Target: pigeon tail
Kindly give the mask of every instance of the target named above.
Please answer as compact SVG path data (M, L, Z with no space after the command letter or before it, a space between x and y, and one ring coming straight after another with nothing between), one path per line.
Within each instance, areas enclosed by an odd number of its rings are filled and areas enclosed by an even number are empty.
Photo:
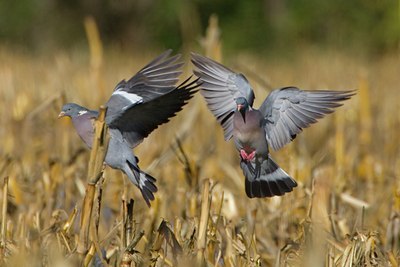
M149 202L154 200L154 193L158 190L155 184L156 180L155 178L139 169L140 168L136 165L132 164L131 162L127 161L128 165L132 171L133 175L134 176L128 175L128 177L131 181L133 183L139 188L146 203L149 207L151 206Z
M274 162L270 156L260 164L256 163L257 159L253 162L247 161L242 160L240 165L246 178L245 181L245 187L246 193L249 198L259 198L277 196L281 196L287 193L292 191L297 185L296 181L291 177Z

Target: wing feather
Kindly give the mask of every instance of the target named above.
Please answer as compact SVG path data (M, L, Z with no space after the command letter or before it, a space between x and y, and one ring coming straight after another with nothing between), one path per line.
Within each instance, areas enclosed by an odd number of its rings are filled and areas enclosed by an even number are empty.
M110 125L117 118L121 117L124 112L133 105L136 105L150 101L175 89L175 84L178 82L179 76L182 73L181 68L183 63L179 61L180 55L171 56L172 50L167 50L153 60L140 70L140 71L127 81L124 80L117 84L113 93L107 103L107 110L106 123Z
M342 102L351 98L356 93L352 91L304 91L294 87L286 87L281 89L275 90L267 97L259 109L264 117L263 123L266 133L266 137L269 144L274 150L278 150L295 138L297 134L326 115L334 112L334 109L342 105Z
M182 73L181 68L184 64L179 61L181 55L170 56L172 51L173 50L167 50L149 63L127 81L123 80L116 86L115 91L119 90L138 95L146 101L150 100L154 97L174 89L177 82L178 82L179 76Z
M184 106L197 90L198 86L198 80L190 81L190 77L173 90L165 94L146 102L137 104L133 104L123 112L119 113L118 117L115 118L107 125L111 128L117 128L132 147L136 146L155 129L160 125L168 122L170 118L174 117Z
M208 58L192 53L192 62L196 68L195 68L194 73L201 81L200 92L204 98L210 110L224 129L225 140L229 140L232 136L233 128L232 119L236 106L235 99L239 97L244 97L252 107L254 99L254 94L246 78L242 74L238 74L218 63Z

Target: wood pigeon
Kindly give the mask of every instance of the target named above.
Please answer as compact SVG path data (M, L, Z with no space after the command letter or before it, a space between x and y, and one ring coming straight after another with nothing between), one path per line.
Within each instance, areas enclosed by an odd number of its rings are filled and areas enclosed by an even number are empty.
M245 188L248 198L280 196L292 191L297 185L296 181L277 165L269 153L269 146L274 150L278 150L291 141L305 128L316 122L327 114L331 113L345 101L355 94L354 91L309 91L301 90L295 87L286 87L272 91L257 110L253 106L255 95L248 81L244 75L236 73L224 66L208 58L192 53L192 62L195 66L194 74L199 77L200 87L200 92L204 98L210 110L224 129L225 140L233 138L241 159L240 165L245 177Z
M150 207L150 201L154 200L154 194L157 190L155 178L141 170L138 165L138 159L131 150L142 142L148 135L160 125L167 122L179 112L197 90L198 85L197 81L186 80L178 86L175 85L178 81L183 63L179 61L181 55L170 56L172 50L168 50L153 60L127 81L123 80L119 82L107 103L107 110L105 120L109 129L110 139L107 153L104 162L111 167L122 171L128 176L129 180L139 188L146 203ZM98 111L90 110L74 103L68 103L63 106L59 117L70 116L78 134L88 147L91 148L94 135L94 122L98 115Z

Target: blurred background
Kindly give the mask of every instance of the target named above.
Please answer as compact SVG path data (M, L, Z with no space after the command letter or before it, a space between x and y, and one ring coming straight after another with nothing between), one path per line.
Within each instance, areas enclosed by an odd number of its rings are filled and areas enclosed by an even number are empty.
M248 51L259 54L278 54L282 57L308 45L316 46L322 49L329 48L359 53L365 55L378 55L399 49L400 28L399 15L399 2L394 0L373 1L369 0L335 1L302 0L298 1L270 0L239 1L229 0L196 0L192 1L172 0L168 1L156 0L117 1L97 0L70 1L50 0L45 1L33 0L24 0L20 1L1 1L0 6L0 39L3 45L45 52L49 49L86 48L86 37L82 22L86 16L92 16L97 22L102 40L107 47L112 46L129 50L135 47L171 48L178 51L182 46L196 43L208 24L209 17L213 14L218 15L224 46L224 51L232 53L239 51Z
M369 1L269 0L238 1L230 0L158 0L114 1L0 0L0 162L1 195L0 266L75 266L82 256L75 248L79 245L80 221L90 154L75 132L69 119L58 120L57 116L64 102L76 102L94 110L106 101L119 80L129 78L161 52L171 48L176 53L182 53L185 64L182 80L192 74L189 52L193 51L211 57L247 77L256 93L255 107L259 106L273 88L292 85L305 89L357 90L357 94L336 111L300 134L294 142L272 155L279 165L295 178L300 186L286 196L263 199L248 199L244 191L244 178L238 165L239 157L232 143L224 141L222 130L199 94L169 123L160 127L135 149L141 168L156 177L159 190L151 208L146 208L139 191L119 172L106 167L103 181L96 188L96 198L102 207L95 210L98 225L97 236L90 236L92 252L82 257L90 260L92 254L106 255L102 262L99 257L95 266L120 266L123 259L129 259L129 266L186 266L194 261L211 266L398 266L400 241L400 0ZM133 212L125 205L131 197L135 200ZM128 230L125 218L133 219ZM128 249L131 236L135 247Z

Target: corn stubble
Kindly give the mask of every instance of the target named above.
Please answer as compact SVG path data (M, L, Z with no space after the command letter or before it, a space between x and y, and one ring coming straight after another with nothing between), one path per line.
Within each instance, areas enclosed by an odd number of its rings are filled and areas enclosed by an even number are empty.
M74 52L56 55L52 58L31 57L1 48L0 55L0 141L1 212L0 253L1 266L281 266L398 266L400 231L400 137L400 110L397 91L400 77L395 70L400 69L399 57L388 57L368 65L359 60L328 52L324 54L307 50L294 61L268 63L248 55L239 55L230 59L238 70L248 73L258 95L266 95L265 84L287 85L294 84L304 88L358 89L358 94L335 113L299 135L296 141L274 155L300 184L293 192L279 198L249 200L245 195L243 178L238 165L238 156L232 144L224 142L221 129L205 106L200 96L196 96L183 111L167 125L161 127L136 149L142 168L158 178L158 192L150 210L146 207L137 191L120 172L102 166L107 144L107 135L102 118L98 121L94 149L89 153L74 132L69 121L56 119L60 106L67 101L77 99L93 108L102 104L116 81L131 75L133 67L140 68L152 55L127 55L114 50L104 53L94 21L89 18L85 22L91 53L90 61L84 62ZM221 46L217 18L212 17L206 38L202 41L204 52L221 60Z

